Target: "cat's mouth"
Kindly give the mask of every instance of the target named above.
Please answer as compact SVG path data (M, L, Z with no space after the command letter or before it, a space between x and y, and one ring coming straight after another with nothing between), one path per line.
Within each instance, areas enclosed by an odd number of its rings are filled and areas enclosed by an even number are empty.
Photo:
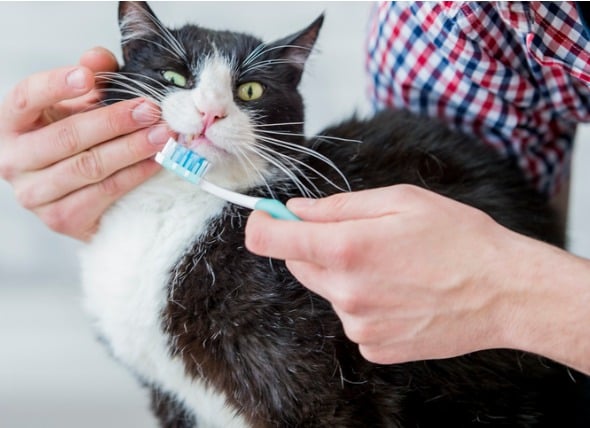
M177 141L180 144L196 152L200 155L210 160L221 157L225 157L231 154L218 145L204 134L178 134Z
M188 134L179 134L177 140L181 144L189 148L194 149L201 145L215 145L209 138L204 135Z

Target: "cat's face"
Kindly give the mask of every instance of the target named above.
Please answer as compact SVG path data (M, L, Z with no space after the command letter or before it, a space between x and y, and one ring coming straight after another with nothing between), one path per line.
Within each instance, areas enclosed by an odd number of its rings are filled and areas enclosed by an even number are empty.
M316 40L323 18L319 18L305 30L270 44L266 44L251 36L237 33L214 31L191 25L170 31L157 19L147 4L140 2L121 2L119 8L119 21L123 38L124 66L111 86L110 97L148 96L160 103L163 119L178 135L178 140L208 159L213 164L209 176L215 177L234 187L244 187L261 184L272 174L292 175L303 134L303 103L297 89L305 62Z

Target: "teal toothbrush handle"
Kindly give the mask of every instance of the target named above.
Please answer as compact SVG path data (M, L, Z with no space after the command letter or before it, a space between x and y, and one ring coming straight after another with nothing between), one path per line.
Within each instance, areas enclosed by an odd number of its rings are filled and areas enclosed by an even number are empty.
M264 211L271 215L274 219L289 220L295 220L300 221L301 219L294 214L283 204L279 201L274 199L270 199L262 198L255 205L255 209Z

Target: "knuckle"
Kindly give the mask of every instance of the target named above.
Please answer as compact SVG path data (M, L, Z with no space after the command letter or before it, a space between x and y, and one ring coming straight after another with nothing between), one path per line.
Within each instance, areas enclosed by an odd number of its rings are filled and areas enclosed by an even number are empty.
M21 185L17 185L14 189L15 198L20 205L24 208L30 210L34 209L38 204L35 195L34 188L30 186Z
M116 175L111 175L98 183L100 193L107 196L111 198L115 198L123 193L123 189L121 184Z
M335 238L326 250L327 252L327 264L337 269L348 270L353 266L357 258L357 244L351 240Z
M332 302L335 307L340 312L348 314L355 314L359 313L362 305L361 301L362 297L356 290L358 288L350 289L346 287L341 287L332 297Z
M23 81L18 83L14 88L12 92L12 96L10 98L10 107L13 111L17 112L21 111L26 110L29 104L29 83L27 79Z
M124 140L126 144L126 149L133 159L140 159L145 158L145 154L142 151L142 146L138 135L127 135Z
M69 216L59 202L46 206L43 210L38 212L38 216L45 225L51 230L58 233L63 234L67 234L69 231L70 222L69 221Z
M403 183L405 184L400 184L395 186L395 190L401 199L408 200L418 198L421 193L423 189L411 184L407 184Z
M358 344L362 344L367 342L371 340L372 334L370 326L360 321L355 321L344 325L345 334L350 340Z
M88 179L92 181L96 181L103 177L104 169L101 161L96 151L97 150L88 150L81 153L76 157L74 165L75 172L83 177Z
M14 163L9 159L7 155L0 153L0 178L9 181L14 177L15 173Z
M388 362L382 350L378 347L374 346L365 346L361 344L359 347L359 351L364 358L369 361L378 364L387 364Z
M61 126L58 130L56 136L56 145L61 149L60 151L64 152L71 155L76 153L79 151L80 143L78 132L74 126Z
M126 116L120 114L120 112L116 109L117 105L111 107L107 107L107 113L104 121L104 125L106 129L110 134L114 135L118 135L122 133L125 127L122 124L121 118Z
M339 212L345 210L350 200L350 195L346 193L338 193L328 197L326 200L330 206L329 209L335 212Z

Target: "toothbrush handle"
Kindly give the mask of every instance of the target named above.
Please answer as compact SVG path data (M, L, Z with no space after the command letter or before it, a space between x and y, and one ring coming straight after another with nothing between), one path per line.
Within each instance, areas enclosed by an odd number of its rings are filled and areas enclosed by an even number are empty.
M199 184L202 189L227 201L248 208L261 210L266 212L276 219L291 220L301 220L289 210L280 201L273 199L254 197L242 194L222 188L204 179L201 179Z
M294 214L283 204L279 201L274 199L261 198L255 205L255 209L264 211L271 215L274 219L289 220L293 220L297 221L302 220Z

